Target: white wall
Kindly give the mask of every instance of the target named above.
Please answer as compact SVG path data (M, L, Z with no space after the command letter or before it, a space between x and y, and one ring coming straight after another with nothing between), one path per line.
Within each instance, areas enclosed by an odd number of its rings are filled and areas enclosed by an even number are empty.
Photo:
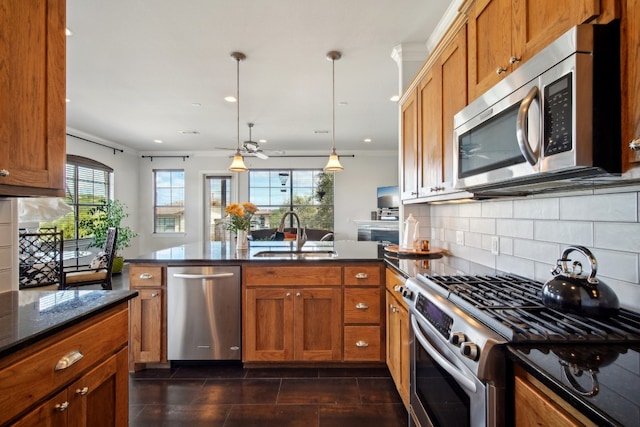
M452 272L459 271L472 273L474 263L499 271L513 273L544 282L551 277L550 271L565 248L571 245L581 245L591 250L598 262L597 277L614 289L622 306L640 312L640 187L635 186L522 198L492 200L462 204L428 205L408 205L404 207L404 216L413 213L421 222L420 233L431 241L432 246L447 249L455 258L450 258ZM491 241L494 236L499 238L499 255L491 254ZM456 233L461 231L464 241L463 246L456 243Z
M139 254L191 242L202 241L204 214L203 198L204 192L203 183L205 174L229 174L227 168L230 163L229 155L215 156L211 153L202 153L193 155L184 161L180 158L167 158L141 159L139 163L139 217L148 219L140 222ZM336 174L334 203L335 209L335 230L336 239L345 239L356 240L357 235L355 220L365 220L370 218L370 212L376 209L377 197L376 190L378 186L397 185L398 162L396 153L359 153L352 157L344 157L340 159L345 171ZM152 222L153 190L153 169L169 169L172 168L185 169L186 191L185 197L186 227L185 233L167 236L154 235ZM322 168L326 162L326 157L310 158L298 157L274 158L266 160L246 157L245 162L250 169L305 168ZM233 195L240 202L248 200L248 174L232 174L237 180Z

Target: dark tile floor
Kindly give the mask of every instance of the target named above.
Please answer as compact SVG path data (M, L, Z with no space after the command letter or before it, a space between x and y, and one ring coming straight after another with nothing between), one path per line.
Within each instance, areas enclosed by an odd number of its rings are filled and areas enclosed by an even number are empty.
M178 366L169 370L149 369L130 375L130 427L162 426L277 427L406 427L408 416L386 368L357 369L335 368L300 368L296 369L260 368L246 369L239 365L207 365L203 366Z

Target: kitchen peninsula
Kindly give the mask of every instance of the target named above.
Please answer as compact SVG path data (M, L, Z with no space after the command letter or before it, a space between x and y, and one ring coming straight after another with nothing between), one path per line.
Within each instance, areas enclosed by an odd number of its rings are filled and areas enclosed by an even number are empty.
M141 369L152 363L168 366L167 349L167 322L168 304L172 303L167 297L170 268L180 266L241 267L241 278L238 291L242 298L242 356L237 358L246 363L296 363L305 362L342 363L347 362L384 363L384 264L381 257L381 247L375 242L342 241L326 242L307 242L299 253L295 249L295 242L256 241L250 243L247 251L237 251L233 242L212 242L184 245L157 251L130 260L130 287L141 294L132 304L130 337L131 341L130 371ZM330 327L319 328L321 324Z
M128 422L127 330L128 324L128 301L136 296L136 291L43 291L30 290L0 293L0 396L0 425L89 425L96 419L113 426L126 426Z

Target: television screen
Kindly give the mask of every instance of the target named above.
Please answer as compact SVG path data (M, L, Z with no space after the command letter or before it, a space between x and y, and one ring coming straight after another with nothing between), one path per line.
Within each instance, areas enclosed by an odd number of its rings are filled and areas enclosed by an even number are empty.
M399 208L400 202L400 194L398 186L388 186L384 187L377 187L377 209L395 209Z

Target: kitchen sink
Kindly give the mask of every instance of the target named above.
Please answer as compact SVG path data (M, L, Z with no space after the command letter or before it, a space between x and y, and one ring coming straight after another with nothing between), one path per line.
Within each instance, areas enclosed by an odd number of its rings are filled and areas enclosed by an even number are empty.
M266 250L255 253L252 257L263 258L294 259L329 259L337 257L339 255L333 250L328 250L320 251L316 250L308 251L274 250Z

